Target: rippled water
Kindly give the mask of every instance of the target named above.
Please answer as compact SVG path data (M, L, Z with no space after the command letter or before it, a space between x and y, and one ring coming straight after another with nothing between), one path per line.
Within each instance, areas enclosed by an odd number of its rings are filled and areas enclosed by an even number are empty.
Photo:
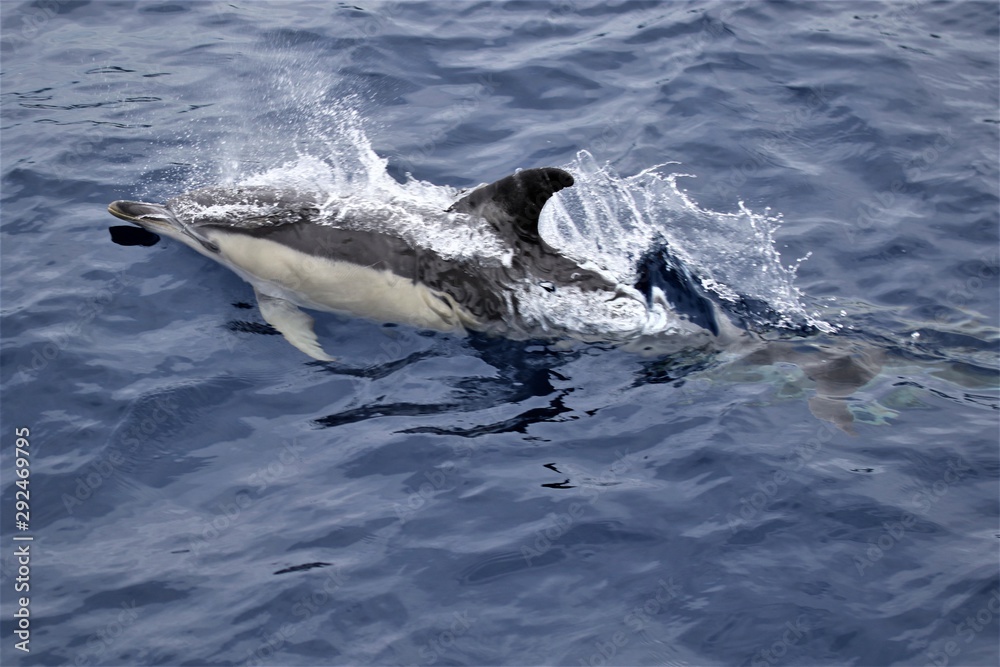
M1000 604L998 500L998 10L995 3L374 3L79 2L2 3L2 41L2 500L0 655L6 665L146 665L499 664L996 665ZM177 242L125 248L111 243L106 204L120 198L164 199L201 185L288 176L369 191L375 181L427 203L525 167L564 165L579 178L544 215L543 232L567 251L628 277L637 240L658 233L723 299L730 292L820 330L785 342L795 354L639 355L607 345L560 347L475 336L467 339L318 313L319 338L341 364L312 363L263 324L246 282ZM18 566L13 536L30 535L30 654L16 649ZM30 428L30 527L19 532L15 516L15 430ZM815 380L846 354L873 360L871 382L837 391ZM816 417L819 393L847 405L854 423Z

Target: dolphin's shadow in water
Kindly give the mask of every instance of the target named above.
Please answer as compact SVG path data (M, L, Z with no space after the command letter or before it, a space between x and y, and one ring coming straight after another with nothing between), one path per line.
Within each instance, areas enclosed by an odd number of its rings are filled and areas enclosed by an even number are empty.
M560 378L557 369L579 356L579 351L557 351L533 341L515 341L474 333L465 341L478 357L498 371L496 377L461 378L454 382L455 401L427 404L407 402L391 403L353 408L315 419L313 423L321 427L328 428L379 417L394 416L424 416L478 411L504 404L516 404L534 397L548 397L549 406L532 408L516 416L495 423L466 428L454 427L420 426L403 429L399 433L428 433L474 438L482 435L509 432L526 433L529 426L536 423L562 421L568 418L561 416L572 410L564 404L564 398L572 389L558 389L552 384L553 377ZM395 361L359 369L348 368L336 363L310 362L334 374L373 379L384 378L412 363L443 354L433 350L424 350Z
M154 245L160 241L160 236L141 228L127 225L119 225L109 227L109 231L113 242L118 245L125 246L138 246L149 247Z
M640 367L632 386L636 387L647 384L672 384L676 387L681 387L689 375L710 369L719 364L719 356L716 352L700 350L696 350L689 353L680 353L658 357L654 360L643 362Z
M226 324L226 328L230 331L236 333L247 333L263 335L282 335L275 329L270 324L240 320L231 320Z
M349 376L371 380L378 380L389 376L412 363L442 355L443 353L433 349L423 350L409 354L403 358L383 363L375 364L363 367L353 367L337 362L309 361L307 365L316 367L335 375Z

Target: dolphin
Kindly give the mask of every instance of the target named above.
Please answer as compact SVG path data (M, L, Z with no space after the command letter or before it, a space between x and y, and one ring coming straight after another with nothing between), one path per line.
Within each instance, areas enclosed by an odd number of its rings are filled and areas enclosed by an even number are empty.
M262 317L298 349L321 362L335 360L320 347L311 318L301 308L340 313L446 332L480 331L520 338L551 336L552 332L519 320L522 296L504 287L527 284L550 292L569 289L619 299L636 299L640 292L618 284L595 267L585 267L549 246L538 232L539 215L553 194L574 184L573 176L560 168L547 167L523 170L472 191L446 210L434 212L440 224L480 226L487 239L503 251L487 259L468 253L448 256L405 237L392 222L392 209L367 209L348 197L333 197L293 189L258 186L211 187L183 194L162 204L121 200L109 204L108 212L145 230L144 237L125 234L130 228L112 228L113 239L123 244L151 245L160 234L177 240L234 271L253 286ZM672 275L663 280L642 279L670 289L680 307L689 310L693 327L718 333L711 304L690 285Z
M664 355L684 349L738 350L745 364L768 365L783 361L797 364L817 386L809 407L815 415L851 433L853 420L845 400L879 373L885 355L879 351L819 349L789 341L766 341L733 322L748 323L743 314L766 314L766 306L745 299L724 309L701 289L699 281L665 244L648 248L637 263L635 285L622 285L595 266L581 264L550 246L539 233L539 215L554 193L575 184L572 175L557 167L526 169L471 191L445 210L419 211L437 226L457 231L475 228L495 252L446 252L408 236L394 209L369 205L363 198L331 196L288 188L260 186L218 186L191 191L160 204L121 200L109 204L109 213L138 227L111 227L113 241L125 245L153 245L161 234L177 240L234 271L253 286L262 317L299 350L319 361L335 361L318 343L312 318L302 308L357 316L445 332L478 331L517 339L569 337L584 341L607 340L598 332L556 330L524 315L524 286L554 296L567 291L592 295L611 307L626 305L644 314L655 302L665 306L681 321L678 342L664 345L663 336L640 334L624 341L630 350Z

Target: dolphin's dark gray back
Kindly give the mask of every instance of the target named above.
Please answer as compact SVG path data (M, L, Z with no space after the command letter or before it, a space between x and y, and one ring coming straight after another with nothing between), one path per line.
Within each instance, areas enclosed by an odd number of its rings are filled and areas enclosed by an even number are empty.
M320 213L320 207L315 195L289 188L274 188L266 186L247 186L237 187L215 186L186 193L168 200L165 205L177 216L191 226L208 225L224 226L234 231L248 228L271 227L299 222L308 223L316 220Z

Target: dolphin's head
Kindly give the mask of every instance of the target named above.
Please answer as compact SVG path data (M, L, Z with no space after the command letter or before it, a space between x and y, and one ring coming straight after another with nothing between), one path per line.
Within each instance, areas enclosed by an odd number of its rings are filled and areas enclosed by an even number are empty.
M128 201L122 199L108 204L108 213L118 218L132 222L152 232L166 232L165 227L178 227L177 222L170 210L162 204L151 204L139 201Z
M178 219L176 215L165 205L153 203L119 200L108 205L108 212L117 218L130 222L146 231L150 234L141 238L133 234L126 234L128 227L111 227L112 239L122 245L153 245L158 239L158 235L164 235L182 242L201 252L208 251L213 253L219 250L207 239L194 233ZM135 230L139 234L143 233Z
M109 213L118 218L135 224L151 232L172 235L169 230L176 230L179 226L173 214L163 205L150 203L122 200L117 200L108 206Z
M118 218L132 223L137 226L113 226L109 228L113 242L119 245L128 246L154 246L161 238L156 232L171 234L167 228L170 224L169 211L159 205L120 200L109 205L108 209L111 214Z

